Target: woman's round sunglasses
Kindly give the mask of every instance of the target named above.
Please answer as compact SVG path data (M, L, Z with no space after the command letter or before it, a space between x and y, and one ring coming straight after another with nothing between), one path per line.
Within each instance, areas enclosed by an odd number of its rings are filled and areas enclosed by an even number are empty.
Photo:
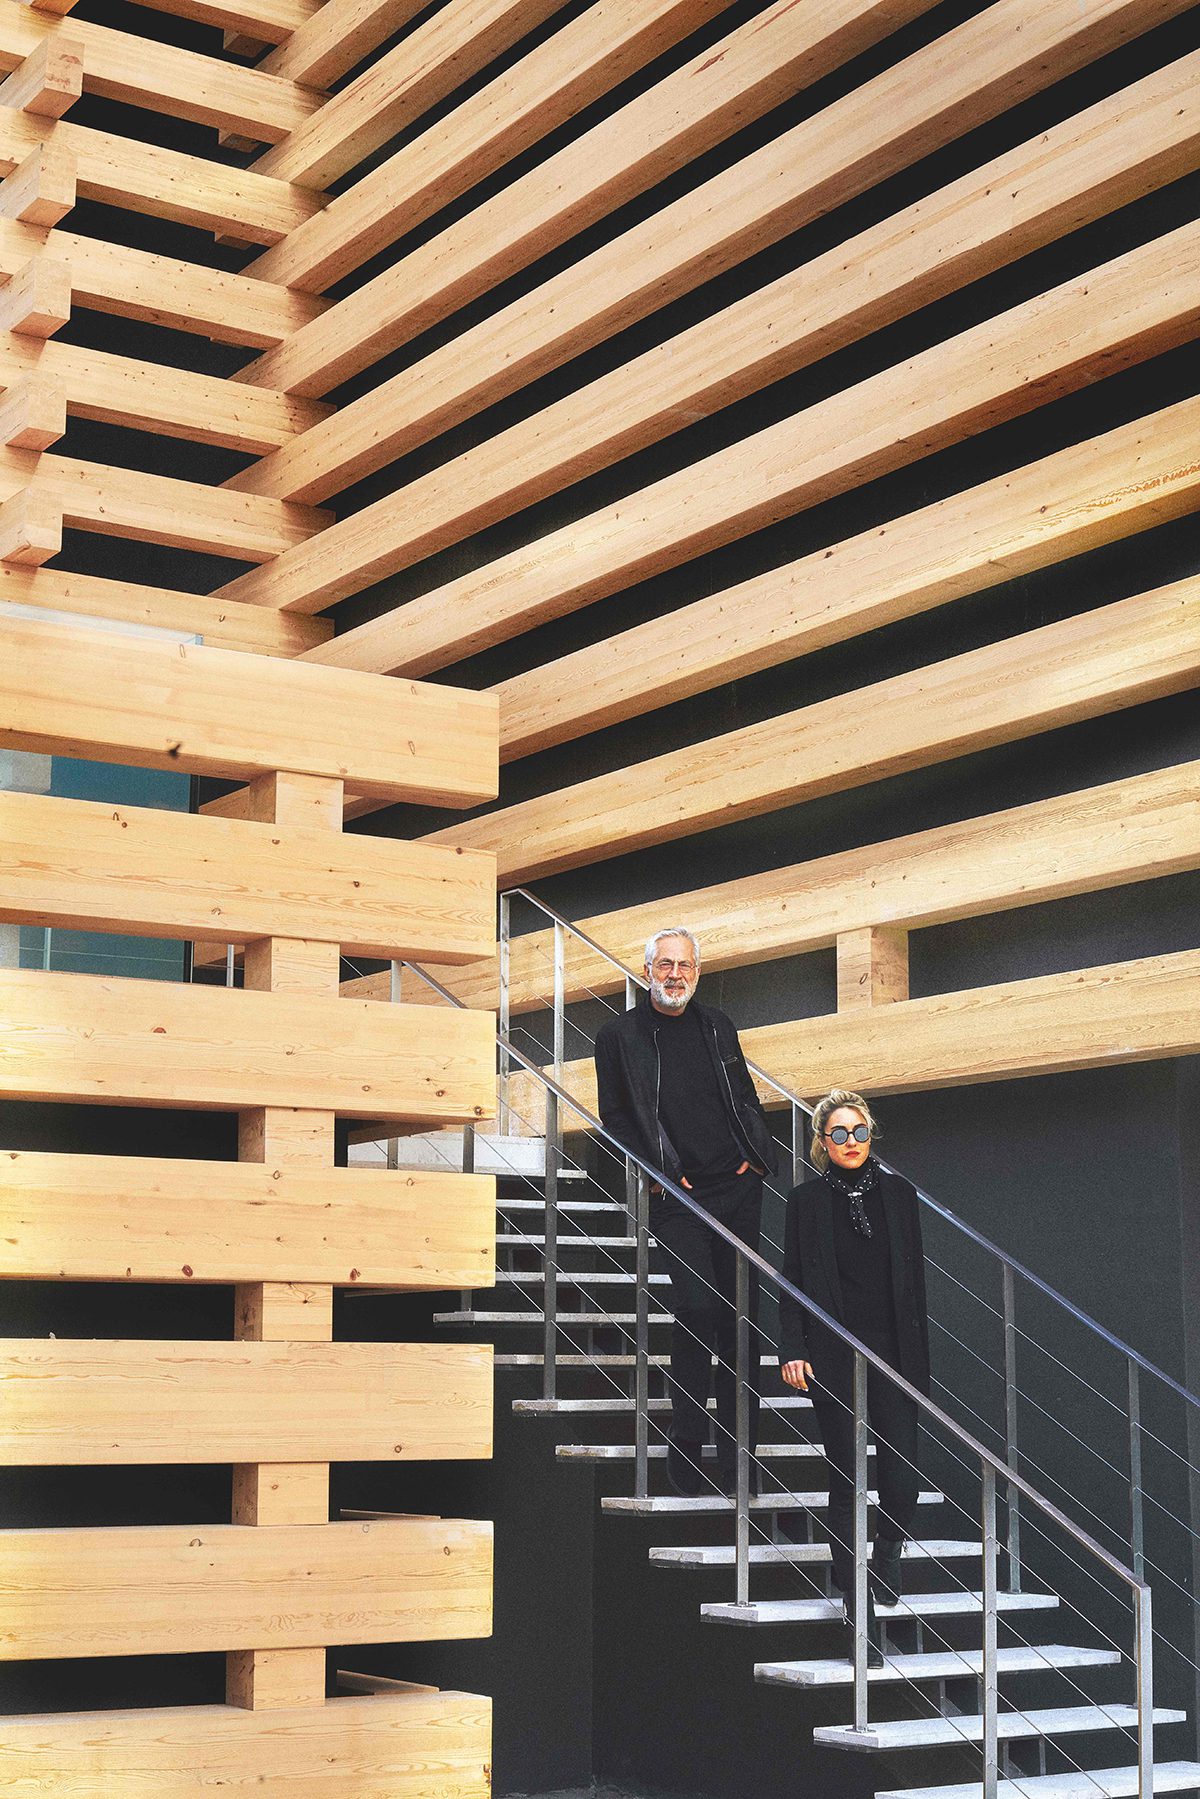
M871 1132L869 1125L863 1123L851 1129L842 1126L838 1126L823 1134L837 1146L843 1146L852 1138L859 1143L864 1143L870 1140Z

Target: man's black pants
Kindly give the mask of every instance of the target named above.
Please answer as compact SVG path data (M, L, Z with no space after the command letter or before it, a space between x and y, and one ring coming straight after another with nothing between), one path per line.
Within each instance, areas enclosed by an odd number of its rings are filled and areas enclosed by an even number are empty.
M709 1433L708 1400L713 1352L718 1358L715 1378L718 1464L723 1475L732 1475L736 1468L736 1251L671 1195L652 1196L649 1221L671 1280L671 1306L675 1320L671 1338L670 1383L673 1440L685 1444L705 1443ZM759 1248L762 1195L762 1177L750 1171L710 1187L697 1187L693 1197L728 1229L755 1250ZM748 1370L750 1450L756 1449L762 1344L752 1321ZM749 1267L749 1318L755 1319L758 1290L757 1269Z
M910 1537L920 1488L917 1465L918 1407L875 1369L868 1368L867 1393L868 1416L876 1447L873 1463L868 1461L868 1484L878 1489L879 1501L873 1534L895 1541ZM833 1584L844 1594L853 1593L853 1546L854 1438L852 1409L815 1395L815 1413L828 1465L830 1494L827 1525L831 1545Z

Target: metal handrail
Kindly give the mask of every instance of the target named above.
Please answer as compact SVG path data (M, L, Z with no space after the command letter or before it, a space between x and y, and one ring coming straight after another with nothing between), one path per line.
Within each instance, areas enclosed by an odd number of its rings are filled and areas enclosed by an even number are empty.
M1007 1251L924 1190L907 1176L903 1176L926 1207L991 1255L1105 1341L1116 1352L1162 1382L1184 1401L1200 1409L1200 1394L1196 1394L1120 1338ZM507 890L503 898L519 896L534 906L556 925L567 931L643 991L649 988L643 976L628 968L587 933L527 889L518 887ZM746 1059L750 1071L794 1107L811 1116L812 1107L761 1066ZM881 1157L875 1156L884 1172L900 1173Z

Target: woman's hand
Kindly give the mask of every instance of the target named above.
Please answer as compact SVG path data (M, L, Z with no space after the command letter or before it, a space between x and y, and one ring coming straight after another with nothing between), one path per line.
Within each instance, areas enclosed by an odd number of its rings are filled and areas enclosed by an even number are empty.
M813 1371L810 1363L802 1360L793 1360L781 1366L781 1376L785 1383L801 1392L807 1392L809 1381L813 1379Z

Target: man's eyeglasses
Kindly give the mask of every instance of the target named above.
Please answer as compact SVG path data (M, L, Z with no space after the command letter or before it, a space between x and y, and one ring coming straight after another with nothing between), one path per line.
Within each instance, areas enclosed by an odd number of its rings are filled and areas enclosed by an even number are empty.
M690 976L696 974L696 965L693 961L659 958L652 965L652 971L657 974L667 974L674 970L686 976Z
M843 1146L852 1139L859 1143L864 1143L870 1140L871 1132L869 1125L862 1123L851 1129L842 1126L838 1126L823 1134L837 1146Z

